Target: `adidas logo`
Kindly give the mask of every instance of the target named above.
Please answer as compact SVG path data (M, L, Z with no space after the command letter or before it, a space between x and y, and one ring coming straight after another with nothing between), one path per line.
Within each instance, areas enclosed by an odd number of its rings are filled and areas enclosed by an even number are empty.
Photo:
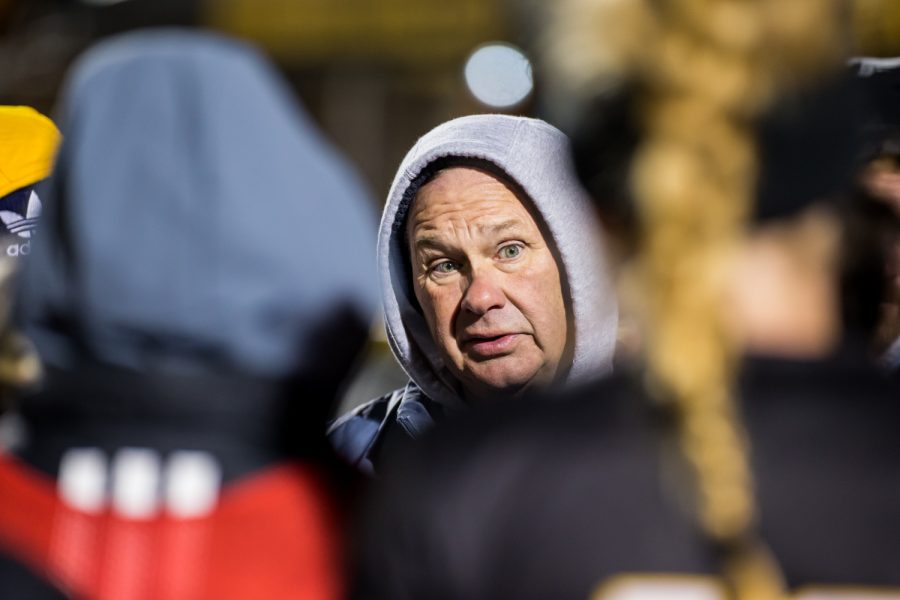
M41 202L36 193L32 190L29 197L27 205L26 212L24 216L14 211L4 210L0 210L0 219L6 227L9 232L24 238L31 238L33 230L37 227L42 208Z

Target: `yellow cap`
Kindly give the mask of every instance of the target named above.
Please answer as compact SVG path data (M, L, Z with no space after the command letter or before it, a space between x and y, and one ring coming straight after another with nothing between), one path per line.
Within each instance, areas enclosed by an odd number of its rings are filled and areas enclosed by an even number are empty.
M0 197L46 178L51 172L56 151L61 135L54 123L48 118L30 107L22 106L0 106Z

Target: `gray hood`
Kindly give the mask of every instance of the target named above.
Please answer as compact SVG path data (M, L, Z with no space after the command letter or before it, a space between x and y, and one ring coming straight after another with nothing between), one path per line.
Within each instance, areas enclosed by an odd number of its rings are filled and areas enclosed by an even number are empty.
M448 121L422 137L403 160L390 190L379 231L378 254L385 322L390 347L409 377L432 399L448 407L460 407L462 403L460 385L444 365L424 318L418 310L411 284L410 270L403 250L402 227L410 198L409 187L433 161L447 157L471 158L489 161L522 187L543 219L559 253L568 284L568 298L574 323L574 344L573 363L564 382L570 384L601 376L611 369L617 329L617 303L591 202L577 180L571 161L568 139L559 130L540 120L502 115L475 115Z
M373 206L353 171L300 110L283 82L262 56L246 45L209 34L167 30L130 34L102 43L77 62L65 90L59 116L65 139L44 199L45 217L24 271L18 314L44 360L57 368L74 369L87 360L137 370L223 370L270 378L293 377L350 359L361 344L378 297L371 249L376 239Z

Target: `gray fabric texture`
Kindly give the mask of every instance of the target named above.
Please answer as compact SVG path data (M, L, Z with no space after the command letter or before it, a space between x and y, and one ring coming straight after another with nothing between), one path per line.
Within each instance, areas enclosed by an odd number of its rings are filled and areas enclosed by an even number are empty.
M373 253L376 227L372 204L354 172L299 108L285 84L263 57L246 45L213 35L171 29L129 34L100 44L80 59L66 85L58 117L65 138L56 169L44 193L45 217L23 276L17 314L45 360L54 367L73 368L86 359L133 369L187 370L227 368L258 377L283 377L296 374L342 345L361 341L342 339L339 328L353 320L367 324L378 302Z
M573 363L563 384L576 383L603 375L611 369L617 326L617 304L597 223L589 199L577 180L571 160L568 140L562 132L540 120L513 116L487 114L462 117L440 125L421 138L403 160L390 190L379 229L378 258L386 327L390 346L404 370L428 397L454 410L463 406L461 387L444 364L423 317L419 312L411 285L410 271L404 252L403 223L410 186L429 165L446 157L469 158L488 161L521 186L543 219L560 256L568 284L569 298L574 324Z
M882 356L881 361L883 365L890 369L900 369L900 338L897 338L889 347Z

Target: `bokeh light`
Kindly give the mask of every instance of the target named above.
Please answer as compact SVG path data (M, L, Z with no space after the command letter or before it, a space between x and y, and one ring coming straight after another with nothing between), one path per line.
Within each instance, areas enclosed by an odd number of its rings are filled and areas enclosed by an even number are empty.
M533 88L532 66L529 60L521 50L509 44L493 42L481 46L474 51L467 60L464 71L466 83L473 96L485 105L496 108L510 108L520 103L528 97Z

